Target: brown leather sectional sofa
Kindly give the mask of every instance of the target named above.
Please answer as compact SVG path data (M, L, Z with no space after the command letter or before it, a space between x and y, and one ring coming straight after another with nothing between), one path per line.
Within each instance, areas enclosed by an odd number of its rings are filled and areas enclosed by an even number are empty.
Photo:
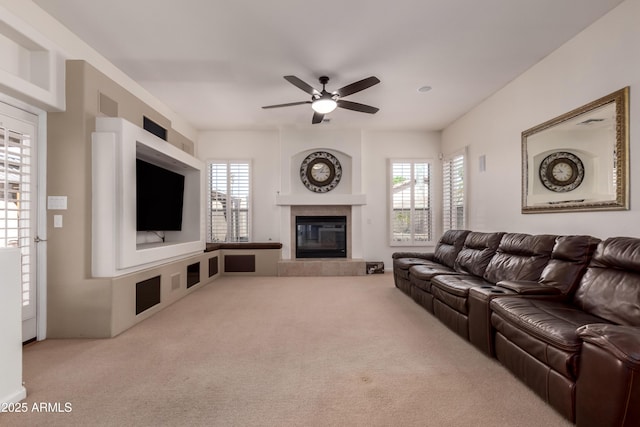
M623 237L600 240L590 236L531 235L519 233L482 233L463 230L446 231L433 253L398 252L394 254L393 272L396 286L450 328L489 356L494 357L564 416L579 426L640 426L640 239Z

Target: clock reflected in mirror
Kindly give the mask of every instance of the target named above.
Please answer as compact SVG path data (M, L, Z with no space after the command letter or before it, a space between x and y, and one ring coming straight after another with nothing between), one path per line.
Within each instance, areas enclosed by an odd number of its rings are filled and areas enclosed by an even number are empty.
M579 157L569 152L563 151L558 151L544 158L540 165L539 174L542 184L551 191L561 193L573 191L583 182L585 174L584 166Z
M629 149L629 87L625 87L523 131L521 137L522 168L521 195L521 213L526 214L535 213L616 210L628 210L630 198L629 189L630 168Z

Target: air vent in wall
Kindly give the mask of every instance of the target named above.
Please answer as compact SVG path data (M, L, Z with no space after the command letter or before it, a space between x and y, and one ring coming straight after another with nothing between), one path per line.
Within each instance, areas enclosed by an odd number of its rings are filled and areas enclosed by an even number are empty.
M598 118L592 118L578 123L578 125L589 125L593 123L596 123L604 121L604 119Z
M163 127L158 124L147 117L143 115L143 128L154 135L166 141L167 139L167 130Z

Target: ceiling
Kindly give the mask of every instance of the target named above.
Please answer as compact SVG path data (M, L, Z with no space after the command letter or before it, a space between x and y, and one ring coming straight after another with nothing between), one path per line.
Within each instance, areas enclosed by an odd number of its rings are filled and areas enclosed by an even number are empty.
M96 1L75 0L33 0L42 8L199 130L224 129L259 129L289 127L441 130L570 39L623 0L392 0L325 0L321 2L298 0L121 0ZM261 109L267 105L309 100L310 96L284 79L284 75L294 75L318 89L321 74L331 77L326 89L331 91L374 74L382 83L350 96L346 100L377 106L381 110L374 115L339 109L327 115L331 122L311 126L312 110L308 104L276 109ZM429 85L432 90L422 93L416 89Z

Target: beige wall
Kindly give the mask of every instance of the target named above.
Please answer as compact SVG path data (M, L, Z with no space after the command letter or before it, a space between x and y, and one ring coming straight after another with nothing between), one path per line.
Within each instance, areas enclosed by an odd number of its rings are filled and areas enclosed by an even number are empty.
M66 90L67 108L65 112L48 114L48 146L47 175L48 195L68 196L68 209L63 211L51 210L47 212L48 256L48 336L53 338L60 337L107 337L113 335L112 325L120 325L120 320L112 318L114 312L120 313L113 303L112 294L112 281L108 279L92 279L91 274L91 229L92 223L91 200L91 134L95 129L95 119L99 114L99 97L101 93L117 103L117 115L141 127L144 115L169 129L168 141L188 152L193 152L193 143L171 129L169 120L158 113L84 61L67 61ZM53 215L62 215L64 227L53 228Z
M133 325L150 317L187 294L196 290L219 276L222 269L222 258L221 251L214 251L196 255L163 265L116 278L112 280L112 315L110 336L115 336ZM136 297L135 292L137 283L159 275L161 278L161 303L150 308L136 316ZM187 266L200 262L200 282L187 289L186 284L187 277L186 272ZM209 259L217 257L218 265L218 273L210 278L208 269Z

